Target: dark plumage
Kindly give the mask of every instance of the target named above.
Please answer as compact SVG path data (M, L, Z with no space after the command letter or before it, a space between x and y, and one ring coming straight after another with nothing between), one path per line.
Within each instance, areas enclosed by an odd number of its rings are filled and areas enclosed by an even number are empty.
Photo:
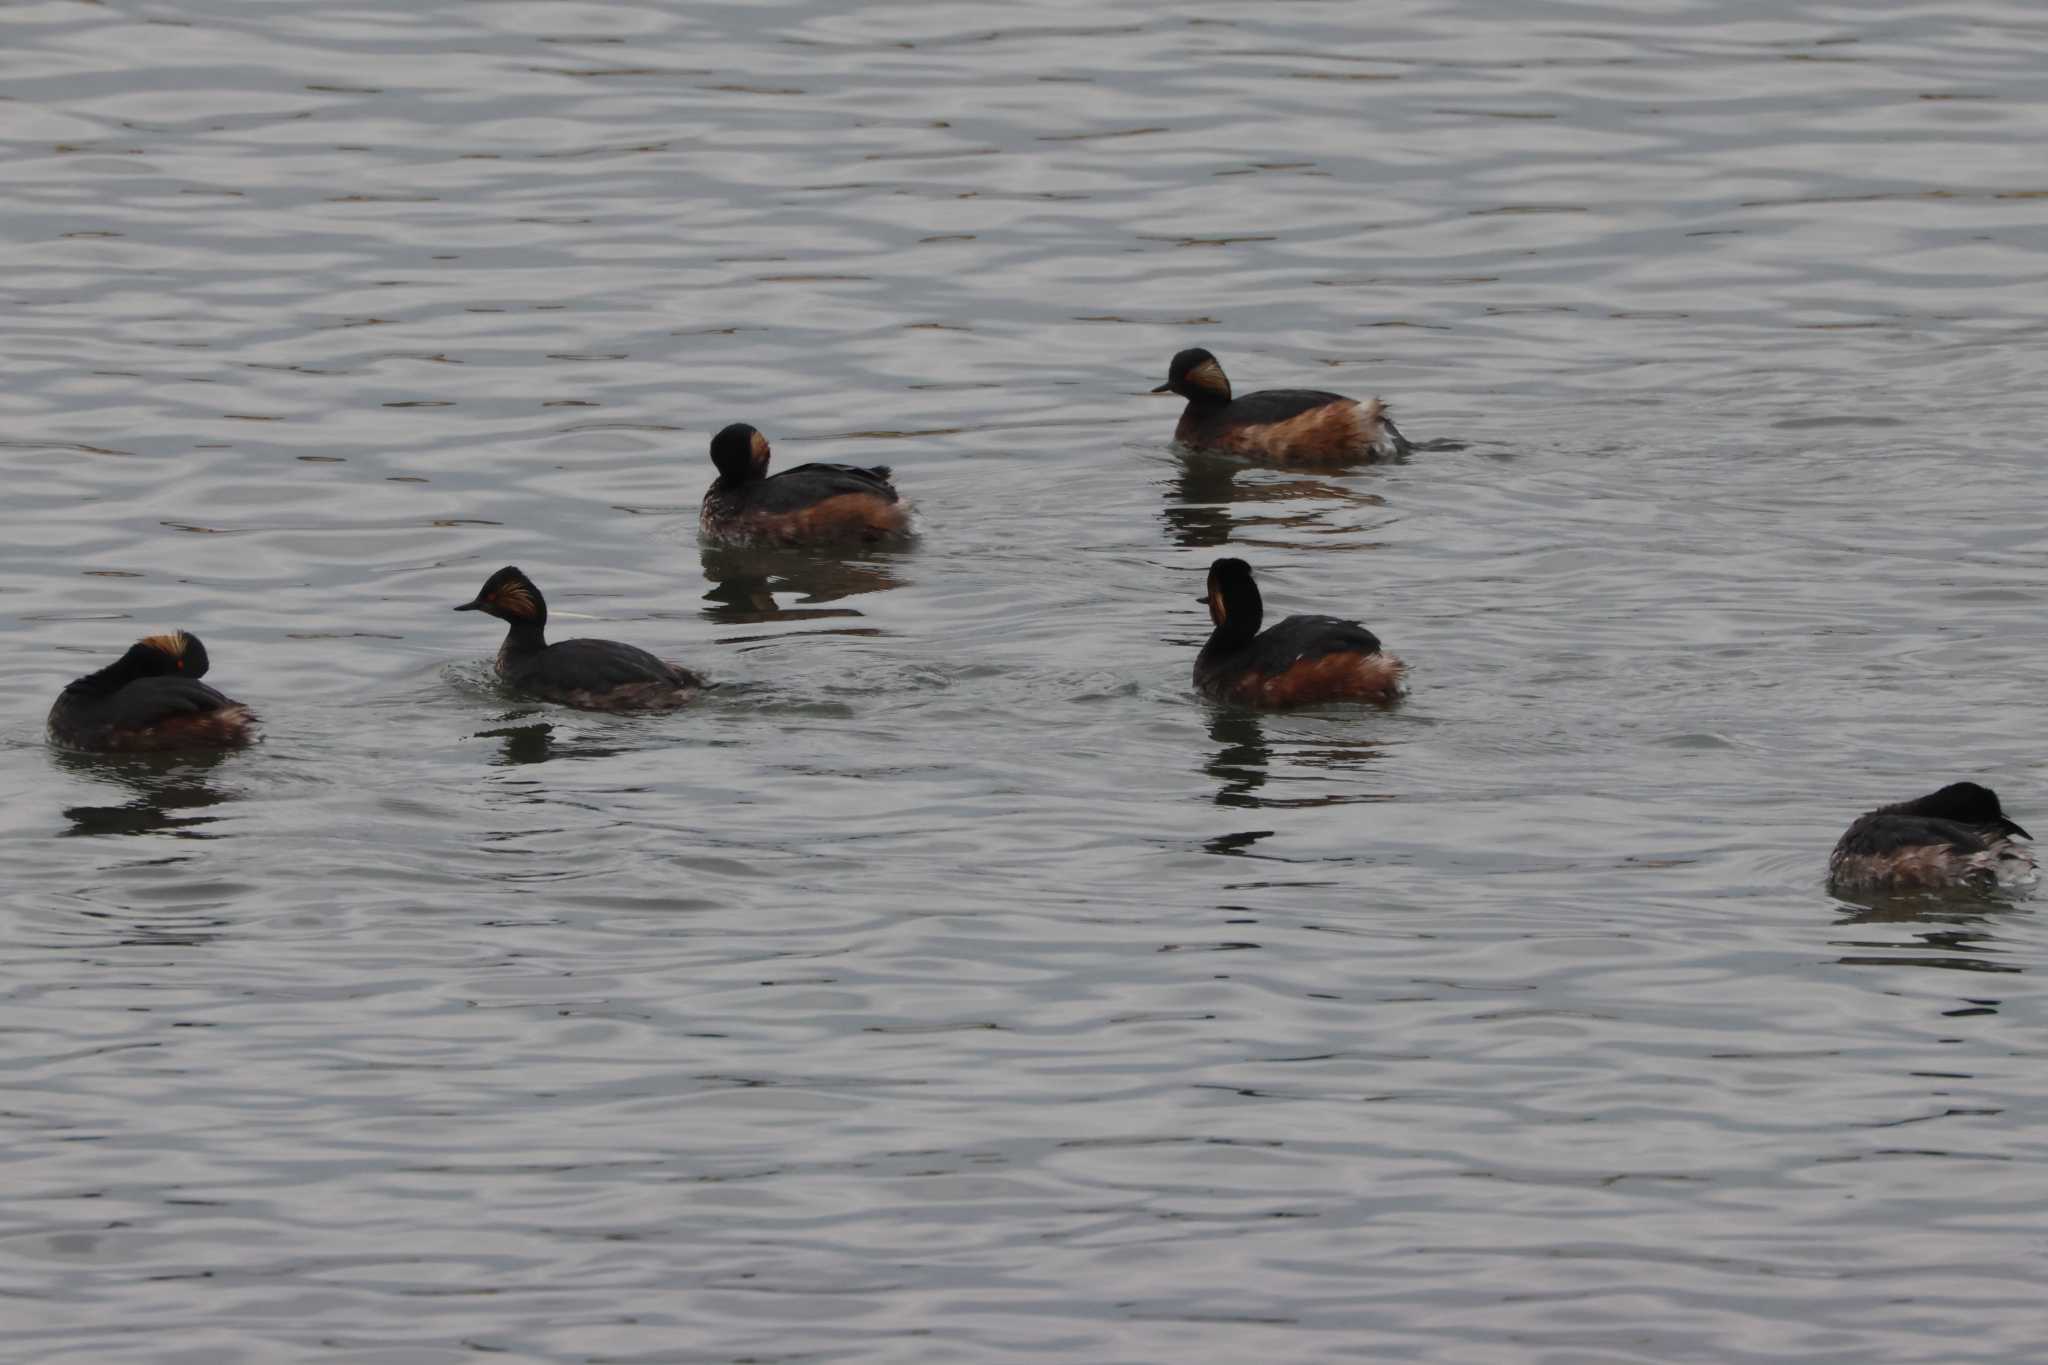
M131 646L117 662L66 685L48 715L48 733L55 742L72 748L108 752L136 752L234 747L248 743L254 737L254 717L247 707L199 681L211 664L204 646L196 636L178 631L144 638Z
M1227 557L1211 564L1205 597L1215 629L1196 659L1192 676L1197 689L1212 699L1273 708L1342 699L1390 702L1398 697L1405 664L1383 651L1375 634L1356 622L1320 615L1292 615L1261 634L1264 604L1247 562Z
M1907 889L1958 886L1987 887L2031 880L2035 863L2030 850L2012 842L2013 836L2031 839L2031 834L2005 816L1996 793L1974 782L1958 782L1914 800L1881 807L1857 818L1841 838L1830 857L1830 879L1836 886L1875 889Z
M1235 398L1217 359L1205 349L1191 348L1174 355L1166 382L1151 392L1177 394L1189 400L1175 431L1175 440L1191 448L1221 451L1288 464L1328 464L1396 458L1412 448L1391 421L1380 399L1360 401L1324 391L1297 389L1266 390Z
M711 458L719 473L705 495L700 513L700 532L707 538L737 543L811 544L852 541L871 542L902 536L910 530L909 510L891 484L889 468L811 462L769 476L770 448L764 436L748 424L736 423L720 431L710 445Z
M497 674L507 685L542 699L588 710L670 710L691 701L705 684L701 676L635 647L610 640L574 639L548 644L544 638L547 608L540 590L517 567L507 566L494 573L472 601L453 608L458 611L477 610L506 621L510 629L494 661Z

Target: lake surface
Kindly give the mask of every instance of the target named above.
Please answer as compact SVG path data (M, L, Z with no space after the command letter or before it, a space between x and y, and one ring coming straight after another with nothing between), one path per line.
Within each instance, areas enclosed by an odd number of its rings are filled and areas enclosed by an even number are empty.
M2041 439L2048 428L2048 16L2027 3L751 4L161 4L26 3L0 12L0 128L8 172L0 619L14 682L0 712L1 1062L0 1353L33 1362L811 1361L2008 1362L2042 1352L2048 932L2028 897L1843 903L1822 884L1828 847L1855 813L1969 775L1996 786L2021 824L2046 823ZM1253 561L1270 610L1356 614L1412 665L1406 704L1262 717L1205 706L1189 689L1205 567L1221 553ZM923 522L912 548L846 559L706 554L695 533L710 433L736 419L762 427L782 460L889 462ZM142 634L182 625L208 642L214 682L264 716L266 743L216 762L107 762L52 753L40 730L51 697ZM1295 385L1385 396L1421 451L1404 464L1323 474L1250 469L1174 451L1175 401L1144 396L1186 345L1214 349L1240 390ZM518 702L489 677L499 626L449 612L505 562L534 575L566 632L632 640L724 684L681 714L619 719Z

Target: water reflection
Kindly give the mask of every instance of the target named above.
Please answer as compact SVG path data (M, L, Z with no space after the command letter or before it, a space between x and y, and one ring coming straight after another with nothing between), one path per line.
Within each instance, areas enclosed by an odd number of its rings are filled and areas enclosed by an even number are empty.
M501 753L493 762L493 766L515 766L536 764L559 758L593 758L610 756L623 751L617 746L569 735L558 737L557 728L552 722L542 721L477 732L476 738L496 738L503 741Z
M1186 548L1212 548L1227 545L1242 528L1315 526L1325 519L1329 502L1368 507L1385 506L1384 498L1320 478L1292 475L1221 456L1183 451L1175 477L1166 482L1167 502L1163 514L1171 541ZM1260 515L1239 515L1233 505L1243 503L1287 503L1308 500L1309 506L1291 511L1277 509Z
M2022 911L2001 893L1956 888L1936 891L1836 893L1844 912L1836 921L1837 927L1895 925L1910 926L1898 939L1855 938L1830 941L1833 947L1854 950L1837 959L1842 966L1910 966L2001 974L2019 974L2024 970L2001 945L2003 937L1995 931L2001 921Z
M1252 851L1257 843L1271 837L1276 831L1267 829L1236 832L1212 837L1204 842L1205 850L1215 855L1238 857L1253 856Z
M198 751L174 754L102 755L53 750L53 760L58 768L79 776L121 787L132 793L131 799L114 805L81 805L64 808L63 815L70 824L65 836L168 834L180 838L212 838L220 836L204 829L220 817L202 812L233 799L233 795L213 784L211 774L232 755L227 751Z
M704 595L706 617L725 625L856 617L864 614L854 607L816 605L903 586L895 570L896 551L870 551L840 557L779 548L762 549L704 545L700 550L704 573L711 586ZM789 596L802 605L784 607L776 595Z
M1219 707L1212 711L1208 732L1216 747L1203 767L1219 784L1214 801L1220 806L1264 810L1306 808L1392 799L1381 793L1356 790L1333 790L1327 785L1334 776L1359 771L1381 759L1386 747L1382 741L1346 735L1328 741L1280 748L1268 735L1268 725L1277 723L1253 711ZM1271 781L1285 786L1314 783L1318 789L1298 796L1263 791ZM1316 727L1319 722L1308 718L1297 723L1305 728Z
M1218 711L1211 719L1210 738L1219 746L1205 766L1205 770L1220 781L1215 803L1227 807L1258 808L1264 804L1256 794L1268 781L1268 768L1272 755L1260 717L1250 711Z

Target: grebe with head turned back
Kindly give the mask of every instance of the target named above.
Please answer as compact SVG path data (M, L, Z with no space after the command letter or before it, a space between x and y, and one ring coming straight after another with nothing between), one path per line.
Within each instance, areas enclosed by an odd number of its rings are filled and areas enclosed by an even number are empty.
M705 494L700 513L700 533L707 538L731 543L796 545L881 541L905 536L910 528L909 507L901 501L886 466L868 467L812 462L769 475L770 449L766 438L752 426L737 422L721 430L711 441L710 454L719 474Z
M109 752L137 752L235 747L249 743L254 735L254 716L247 707L199 681L211 664L204 646L197 636L181 630L139 639L115 663L66 685L48 715L48 732L57 743L79 749Z
M1833 850L1829 865L1831 882L1840 888L1907 889L1966 886L1986 888L2032 881L2035 863L2030 849L2013 842L2013 837L2032 839L2028 832L2006 816L1995 793L1982 785L1968 781L1953 783L1923 797L1878 808L1855 819Z

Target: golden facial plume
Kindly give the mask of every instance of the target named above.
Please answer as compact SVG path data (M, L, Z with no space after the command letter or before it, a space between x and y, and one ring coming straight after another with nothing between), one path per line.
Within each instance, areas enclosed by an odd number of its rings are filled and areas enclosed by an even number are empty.
M1184 382L1188 386L1208 393L1212 393L1227 401L1231 396L1231 387L1218 362L1212 357L1187 372Z
M503 585L494 591L490 600L493 607L509 616L531 618L537 615L537 607L528 586L522 582L515 581Z

